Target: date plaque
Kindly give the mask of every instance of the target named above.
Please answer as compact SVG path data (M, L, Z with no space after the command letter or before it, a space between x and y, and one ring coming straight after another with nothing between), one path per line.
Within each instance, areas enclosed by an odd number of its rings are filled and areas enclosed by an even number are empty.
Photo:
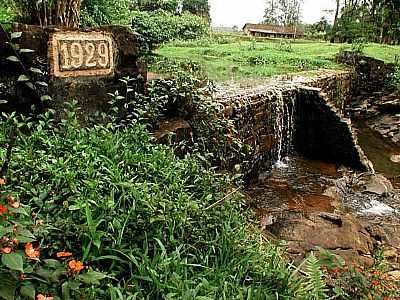
M81 32L64 32L60 33L55 33L50 36L49 52L50 62L50 71L52 76L59 77L65 77L98 76L110 76L114 74L114 48L112 35L108 33L98 32L83 33Z

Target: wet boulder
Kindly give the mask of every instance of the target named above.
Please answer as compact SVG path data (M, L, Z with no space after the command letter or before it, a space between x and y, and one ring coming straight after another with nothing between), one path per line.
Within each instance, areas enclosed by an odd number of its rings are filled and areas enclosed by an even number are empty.
M371 262L370 257L373 250L373 240L368 233L354 216L348 214L318 213L310 213L310 214L290 212L285 212L280 215L275 216L274 221L265 228L277 238L288 242L288 252L297 257L303 257L308 252L317 250L320 247L325 249L334 251L338 254L348 258L350 264L355 262L360 263Z

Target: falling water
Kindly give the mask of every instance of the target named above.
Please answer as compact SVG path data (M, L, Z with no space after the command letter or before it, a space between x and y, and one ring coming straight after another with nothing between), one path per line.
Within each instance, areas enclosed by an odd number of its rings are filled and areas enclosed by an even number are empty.
M277 100L272 103L273 106L272 109L274 121L274 137L276 142L276 146L274 150L275 167L281 168L282 167L287 167L287 163L289 159L288 156L292 149L292 145L293 137L295 126L295 97L287 97L285 100L282 91L277 90L275 94Z

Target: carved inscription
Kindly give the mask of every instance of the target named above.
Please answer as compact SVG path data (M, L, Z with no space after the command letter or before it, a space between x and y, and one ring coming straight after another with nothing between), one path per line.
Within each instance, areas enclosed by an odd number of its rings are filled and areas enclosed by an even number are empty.
M53 34L50 39L50 55L51 71L54 76L59 77L97 76L112 75L114 71L113 45L111 36L109 34L97 32L87 33L67 32Z

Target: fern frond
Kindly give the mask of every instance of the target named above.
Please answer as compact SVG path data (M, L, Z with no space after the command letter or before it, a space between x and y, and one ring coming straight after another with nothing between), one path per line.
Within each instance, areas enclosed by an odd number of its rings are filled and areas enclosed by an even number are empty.
M318 300L327 299L328 297L326 294L327 290L325 280L325 275L321 268L320 263L313 253L311 253L306 260L305 265L305 275L306 279L305 284L305 288L308 293L307 299L312 300Z

